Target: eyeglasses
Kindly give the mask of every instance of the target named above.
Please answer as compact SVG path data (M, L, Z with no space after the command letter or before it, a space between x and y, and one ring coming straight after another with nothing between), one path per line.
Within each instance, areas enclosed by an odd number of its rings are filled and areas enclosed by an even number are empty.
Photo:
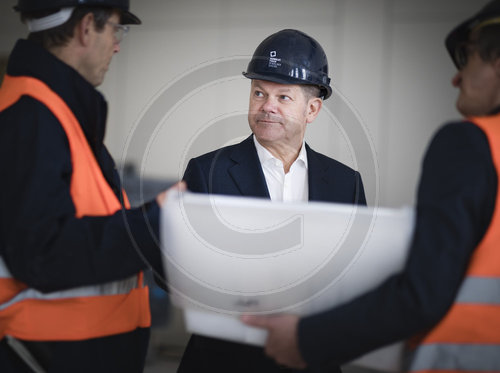
M461 43L455 48L454 55L454 60L458 69L460 70L466 66L467 65L469 56L475 51L475 46L478 44L468 41L470 42L465 42Z
M123 25L109 21L106 22L111 25L113 28L114 35L115 41L118 45L120 43L128 32L130 27L127 25Z

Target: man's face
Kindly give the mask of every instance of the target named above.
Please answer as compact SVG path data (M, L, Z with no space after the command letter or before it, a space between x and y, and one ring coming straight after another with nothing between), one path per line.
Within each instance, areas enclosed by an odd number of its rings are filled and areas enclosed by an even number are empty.
M92 31L93 35L92 42L90 51L86 60L87 69L86 77L93 86L97 86L101 84L109 67L109 65L114 54L119 52L120 48L119 44L115 37L113 24L119 24L119 17L117 13L114 13L105 25L103 30L98 31L94 28Z
M500 77L497 70L495 62L484 61L480 56L477 50L471 50L467 59L467 63L455 76L452 81L453 86L457 87L460 91L456 104L458 110L464 117L477 116L482 116L490 114L496 107L500 105Z
M303 142L306 126L306 124L312 122L317 115L321 106L321 99L317 98L307 99L300 85L286 84L281 84L268 81L258 80L252 80L249 105L248 121L251 129L259 143L265 146L285 146L299 149ZM315 102L316 106L311 109L311 102Z

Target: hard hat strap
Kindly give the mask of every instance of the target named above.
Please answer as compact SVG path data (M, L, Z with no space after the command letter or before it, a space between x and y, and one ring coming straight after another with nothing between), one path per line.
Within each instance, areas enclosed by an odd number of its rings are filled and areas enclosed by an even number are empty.
M28 19L26 22L28 26L29 32L36 32L45 30L53 28L63 24L68 21L72 14L75 7L66 7L55 13L45 17L34 19Z
M472 33L473 33L482 28L486 26L492 25L495 24L500 24L500 17L496 17L496 18L489 19L482 22L477 25L472 29Z

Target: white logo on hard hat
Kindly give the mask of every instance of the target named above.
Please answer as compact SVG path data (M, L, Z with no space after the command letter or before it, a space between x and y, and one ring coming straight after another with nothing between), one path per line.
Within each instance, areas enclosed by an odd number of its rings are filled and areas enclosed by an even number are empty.
M277 52L276 51L272 51L270 52L269 65L267 65L271 68L277 68L281 66L281 60L280 58L276 58L277 54Z

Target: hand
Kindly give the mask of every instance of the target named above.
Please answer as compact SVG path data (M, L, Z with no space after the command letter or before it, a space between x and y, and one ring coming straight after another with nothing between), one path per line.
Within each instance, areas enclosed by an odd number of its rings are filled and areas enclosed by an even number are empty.
M174 190L177 190L178 192L182 192L186 190L187 188L186 184L184 181L180 181L168 189L160 193L156 196L156 200L159 206L161 207L165 203L167 198L167 194Z
M296 369L305 369L307 365L300 353L298 346L298 337L297 333L299 317L294 315L260 316L255 316L245 315L240 318L245 324L256 327L267 329L269 334L266 342L265 351L267 355L276 360L277 363Z

